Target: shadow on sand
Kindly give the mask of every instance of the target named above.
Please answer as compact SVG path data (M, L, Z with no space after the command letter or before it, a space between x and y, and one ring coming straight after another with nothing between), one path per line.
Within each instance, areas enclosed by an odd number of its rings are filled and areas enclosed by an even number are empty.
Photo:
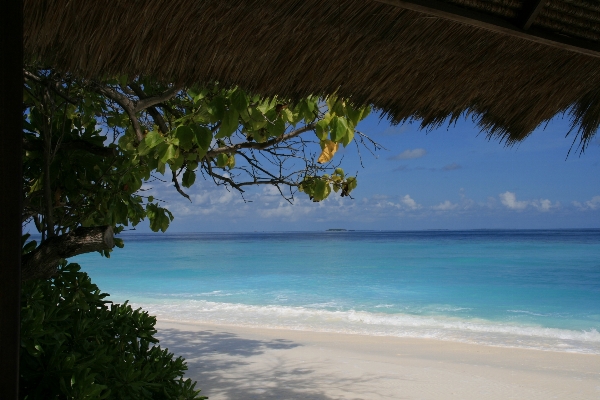
M209 330L199 331L190 331L174 329L161 329L158 333L161 347L167 348L177 356L183 356L186 360L188 367L185 377L198 381L197 387L202 389L202 393L211 399L298 399L333 400L319 389L329 382L328 377L306 368L302 368L301 361L297 363L290 362L279 356L281 351L290 350L303 345L284 339L264 340L244 339L233 333ZM350 383L337 381L336 384L342 385Z

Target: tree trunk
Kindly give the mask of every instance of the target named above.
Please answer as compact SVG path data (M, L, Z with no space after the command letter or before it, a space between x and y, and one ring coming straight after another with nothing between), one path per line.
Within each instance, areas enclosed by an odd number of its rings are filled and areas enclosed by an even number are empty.
M97 251L108 250L114 248L114 239L112 226L102 226L100 227L81 227L61 236L56 236L48 239L32 252L27 254L22 257L21 268L22 280L25 281L38 278L48 278L55 274L59 263L61 259L72 257L81 254Z

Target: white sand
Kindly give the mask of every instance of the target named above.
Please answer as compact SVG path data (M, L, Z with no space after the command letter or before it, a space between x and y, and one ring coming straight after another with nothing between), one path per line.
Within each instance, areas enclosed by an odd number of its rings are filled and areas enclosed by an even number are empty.
M157 326L162 346L187 359L189 370L185 376L198 381L198 386L211 400L232 399L434 399L600 399L600 355L590 355L503 348L445 342L426 339L411 339L249 328L203 324L199 325L159 322Z

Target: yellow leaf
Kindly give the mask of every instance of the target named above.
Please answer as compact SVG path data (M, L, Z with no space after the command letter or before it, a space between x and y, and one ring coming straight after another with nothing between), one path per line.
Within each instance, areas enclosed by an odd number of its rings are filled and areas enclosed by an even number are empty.
M326 163L330 161L333 157L336 152L337 152L339 144L331 141L332 140L325 140L322 144L323 149L321 154L318 159L319 164L320 163Z

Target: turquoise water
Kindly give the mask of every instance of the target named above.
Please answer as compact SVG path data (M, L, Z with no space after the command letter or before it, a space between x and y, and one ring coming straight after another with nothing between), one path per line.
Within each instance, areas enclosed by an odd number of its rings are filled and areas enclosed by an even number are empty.
M111 300L121 302L127 299L163 319L293 329L407 337L423 337L490 345L600 354L600 230L534 231L485 231L353 232L334 232L136 235L124 235L126 247L115 251L109 260L90 253L75 258L104 292L111 293Z

